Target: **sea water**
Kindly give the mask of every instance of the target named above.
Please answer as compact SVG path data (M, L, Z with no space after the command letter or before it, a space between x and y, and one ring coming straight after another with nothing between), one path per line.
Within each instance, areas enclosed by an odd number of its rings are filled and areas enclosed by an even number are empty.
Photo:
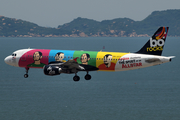
M140 38L100 37L90 37L86 38L0 38L0 97L0 119L3 120L180 120L180 71L180 37L167 37L163 53L164 56L176 56L171 62L151 67L136 70L119 72L90 72L92 79L87 82L84 78L86 72L79 72L78 74L81 78L79 82L74 82L73 79L74 74L63 74L56 76L45 76L42 69L29 69L29 78L24 78L25 70L24 68L13 67L6 64L5 65L4 58L16 50L26 48L50 49L75 50L105 51L122 52L136 52L146 43L149 38L145 37Z

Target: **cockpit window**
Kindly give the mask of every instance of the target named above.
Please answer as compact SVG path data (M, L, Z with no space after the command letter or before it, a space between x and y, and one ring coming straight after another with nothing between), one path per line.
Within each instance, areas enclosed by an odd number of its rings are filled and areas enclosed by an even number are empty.
M18 54L14 53L13 52L12 56L16 56Z

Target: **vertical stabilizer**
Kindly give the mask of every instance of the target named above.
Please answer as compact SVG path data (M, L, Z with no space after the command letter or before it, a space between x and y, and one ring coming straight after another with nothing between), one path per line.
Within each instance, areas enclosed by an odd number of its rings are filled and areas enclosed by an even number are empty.
M165 42L167 35L169 27L160 27L149 40L137 53L143 54L158 55L160 56L162 53Z

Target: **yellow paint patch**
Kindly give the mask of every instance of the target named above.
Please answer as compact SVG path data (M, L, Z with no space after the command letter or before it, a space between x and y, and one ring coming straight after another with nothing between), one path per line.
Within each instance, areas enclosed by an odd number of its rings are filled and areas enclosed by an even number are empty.
M98 52L96 59L96 67L100 68L99 69L99 70L106 71L114 71L115 70L115 66L118 60L123 56L129 53L112 52ZM104 59L108 59L106 64L103 63L105 63L104 60ZM107 56L111 56L112 57L107 57Z

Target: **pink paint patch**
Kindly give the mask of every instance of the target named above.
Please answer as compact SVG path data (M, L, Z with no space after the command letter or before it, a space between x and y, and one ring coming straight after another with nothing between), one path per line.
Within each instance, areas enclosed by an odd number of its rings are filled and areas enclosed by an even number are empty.
M48 58L50 50L38 49L35 49L31 50L27 52L22 55L19 61L19 66L22 67L28 67L26 66L30 67L32 66L27 66L34 63L35 62L33 57L35 52L43 53L42 54L42 58L40 59L40 63L45 64L47 65L48 63ZM33 66L31 67L35 67L42 68L38 66Z

